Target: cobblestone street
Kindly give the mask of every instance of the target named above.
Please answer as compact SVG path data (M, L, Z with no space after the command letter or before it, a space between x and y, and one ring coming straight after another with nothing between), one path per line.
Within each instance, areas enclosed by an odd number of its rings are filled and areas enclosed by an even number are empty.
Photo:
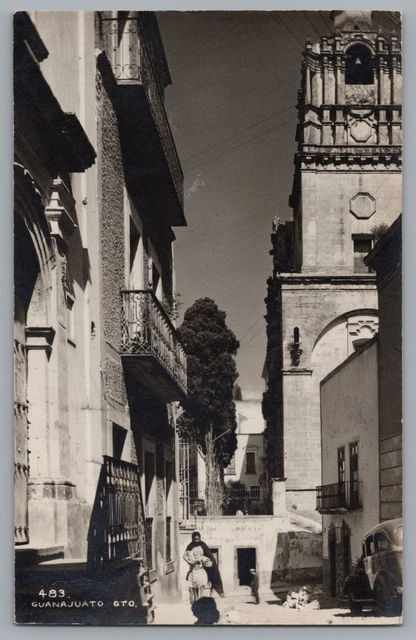
M322 609L305 611L284 608L282 605L287 593L276 594L260 594L261 600L260 605L254 605L252 596L248 592L244 595L232 596L221 599L216 599L217 607L221 615L219 624L226 625L230 624L238 625L387 625L401 624L401 618L380 616L377 611L368 609L360 615L352 616L347 605L335 599ZM155 614L155 624L160 625L193 625L196 621L188 602L174 604L158 603Z

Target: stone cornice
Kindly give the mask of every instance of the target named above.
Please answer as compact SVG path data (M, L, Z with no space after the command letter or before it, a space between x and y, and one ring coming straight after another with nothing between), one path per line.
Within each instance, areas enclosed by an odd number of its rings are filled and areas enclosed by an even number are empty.
M319 285L323 284L336 286L343 285L353 286L362 285L375 285L376 279L376 275L372 273L364 274L331 274L315 273L281 273L276 275L275 282L279 281L283 285L299 284L308 285Z
M26 330L26 348L29 350L44 350L47 352L51 351L55 335L55 329L52 327L27 327Z

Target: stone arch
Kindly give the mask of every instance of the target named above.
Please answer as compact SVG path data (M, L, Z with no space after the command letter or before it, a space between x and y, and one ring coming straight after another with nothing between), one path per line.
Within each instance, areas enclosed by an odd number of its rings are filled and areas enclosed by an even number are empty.
M349 44L344 53L345 59L345 85L366 85L374 83L374 53L368 43L364 41L355 41Z
M340 315L329 322L320 333L314 344L311 354L311 367L314 373L314 379L321 380L354 352L357 347L373 337L378 329L378 312L374 309L357 309Z
M375 53L375 49L371 43L363 38L357 38L350 42L345 45L344 50L344 54L347 54L349 49L357 45L359 45L367 48L372 55L376 54Z
M321 331L318 335L314 342L312 350L312 355L320 340L335 326L344 320L348 320L356 316L362 315L365 316L369 316L373 318L378 318L378 310L373 308L362 308L360 309L355 309L344 313L331 320Z
M28 388L29 361L28 356L28 327L47 327L50 315L49 308L49 292L51 288L51 260L54 253L41 196L32 178L22 165L15 163L14 221L14 448L15 534L15 544L27 544L30 540L28 494L30 461L28 447L29 430L28 411L29 411Z

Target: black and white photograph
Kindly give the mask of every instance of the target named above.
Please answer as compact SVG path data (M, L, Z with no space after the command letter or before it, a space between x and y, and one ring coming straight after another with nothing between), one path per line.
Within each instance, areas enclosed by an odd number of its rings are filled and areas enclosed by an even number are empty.
M276 625L401 625L403 592L402 447L402 14L396 10L306 10L152 11L148 10L16 11L13 15L14 206L14 495L15 623L30 625Z

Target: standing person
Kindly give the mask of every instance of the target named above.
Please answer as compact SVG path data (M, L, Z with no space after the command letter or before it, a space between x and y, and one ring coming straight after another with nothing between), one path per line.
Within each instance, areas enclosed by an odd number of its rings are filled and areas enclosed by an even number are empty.
M190 569L187 575L187 579L189 584L191 603L201 598L204 594L205 587L211 585L211 594L214 589L222 598L224 596L221 578L215 558L206 543L202 541L199 532L194 531L192 535L192 541L187 547L184 556L185 561L190 565Z
M260 604L259 591L259 578L257 573L255 569L253 567L250 571L250 572L252 576L250 584L251 590L253 595L255 599L255 605Z

